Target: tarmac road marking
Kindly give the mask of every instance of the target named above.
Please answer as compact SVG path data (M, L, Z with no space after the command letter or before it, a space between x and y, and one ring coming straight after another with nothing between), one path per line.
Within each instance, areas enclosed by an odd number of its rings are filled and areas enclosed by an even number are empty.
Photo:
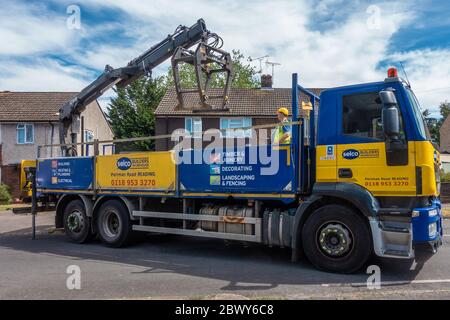
M415 280L385 281L381 281L381 286L392 286L399 285L420 284L427 284L446 283L450 283L450 279L437 279L433 280L429 279L431 280ZM361 283L363 282L359 283L331 283L321 284L321 286L326 287L363 287L367 286L367 282Z

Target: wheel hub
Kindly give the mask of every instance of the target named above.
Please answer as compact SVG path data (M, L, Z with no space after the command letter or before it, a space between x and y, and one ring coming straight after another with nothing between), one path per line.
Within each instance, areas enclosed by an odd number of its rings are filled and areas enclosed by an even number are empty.
M77 210L70 213L67 219L67 223L68 229L72 232L78 232L82 229L84 225L84 221L83 216L80 211L77 211Z
M347 228L341 224L337 223L335 224L328 224L324 226L320 229L319 236L319 248L326 254L335 257L340 257L348 253L351 248L352 240L349 232Z
M103 221L103 229L107 235L107 236L112 237L112 238L117 236L120 232L120 227L121 229L119 218L115 212L109 211L111 212L107 212Z

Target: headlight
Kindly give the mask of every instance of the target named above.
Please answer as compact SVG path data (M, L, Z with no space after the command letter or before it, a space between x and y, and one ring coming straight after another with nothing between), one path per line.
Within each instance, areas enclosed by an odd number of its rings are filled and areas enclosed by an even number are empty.
M429 217L433 217L437 215L438 213L437 209L432 209L434 210L430 210L429 213Z
M412 213L412 218L419 217L420 216L420 212L416 210L413 210Z
M430 224L429 225L429 236L430 238L434 238L436 236L437 232L437 225L436 223L432 223Z

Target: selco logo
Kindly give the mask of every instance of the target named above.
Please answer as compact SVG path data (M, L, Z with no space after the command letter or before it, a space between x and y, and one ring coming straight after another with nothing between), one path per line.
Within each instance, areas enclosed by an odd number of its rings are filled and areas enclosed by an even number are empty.
M123 158L118 159L116 164L118 169L123 170L128 170L132 165L132 163L130 159L126 157L121 157Z
M346 149L348 150L344 150L342 154L343 158L350 160L355 159L359 157L360 153L358 150L352 149Z

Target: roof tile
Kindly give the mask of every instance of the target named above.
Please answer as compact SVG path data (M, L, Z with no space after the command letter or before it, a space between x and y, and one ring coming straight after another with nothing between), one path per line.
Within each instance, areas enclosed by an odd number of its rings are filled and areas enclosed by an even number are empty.
M0 93L0 122L33 121L58 121L59 119L58 113L63 104L76 94L76 92L11 92L5 91Z
M273 116L276 112L278 108L284 106L291 112L291 88L260 89L242 88L233 88L230 90L228 106L229 111L220 110L219 104L221 103L221 100L212 100L213 109L219 109L216 111L195 111L195 114L202 115L225 115L248 116ZM184 93L185 108L179 108L175 89L171 88L166 93L155 112L156 116L180 116L194 114L193 109L198 109L200 104L200 100L197 93ZM222 89L210 89L209 95L217 95L222 93ZM318 96L323 89L318 88L308 89L314 93ZM302 93L299 98L304 101L309 101L308 97Z

